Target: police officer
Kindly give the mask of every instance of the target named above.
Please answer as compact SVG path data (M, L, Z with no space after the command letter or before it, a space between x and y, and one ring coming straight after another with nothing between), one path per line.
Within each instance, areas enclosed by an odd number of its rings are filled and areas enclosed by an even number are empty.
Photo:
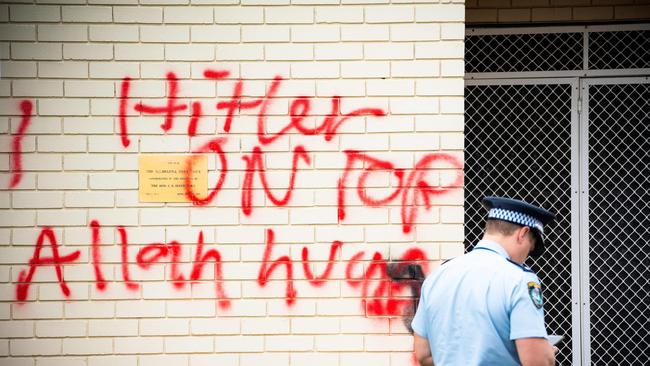
M471 252L446 262L427 277L423 284L418 308L412 323L416 356L422 366L520 365L555 365L555 348L549 344L544 323L543 301L540 282L531 269L523 264L528 256L537 257L545 250L542 238L544 225L556 218L553 213L522 201L507 198L487 197L482 202L489 211L484 237Z

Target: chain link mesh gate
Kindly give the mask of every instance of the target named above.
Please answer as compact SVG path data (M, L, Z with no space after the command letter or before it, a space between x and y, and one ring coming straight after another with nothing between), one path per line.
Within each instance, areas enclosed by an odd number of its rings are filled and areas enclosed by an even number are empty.
M466 38L466 77L474 80L466 82L465 181L466 250L470 250L482 233L486 213L479 201L485 195L504 195L531 201L558 212L558 221L549 228L548 241L552 246L544 257L530 264L540 277L545 288L547 328L568 338L562 345L558 365L650 365L650 334L648 290L650 261L647 251L650 240L649 130L650 112L649 78L623 79L595 79L602 76L650 75L650 24L625 26L598 26L519 30L472 30Z
M528 263L541 279L545 298L544 310L547 327L550 333L565 335L565 340L557 359L561 365L571 364L572 336L571 234L571 113L577 106L572 104L572 84L525 84L520 85L470 85L466 86L465 139L466 143L465 162L465 248L470 251L482 236L486 214L481 202L483 197L489 195L512 197L532 202L556 212L557 220L545 230L546 253L536 261Z
M650 304L649 296L650 270L650 160L650 82L647 78L641 83L617 80L605 83L601 81L594 83L587 81L583 89L587 94L583 108L587 107L588 125L588 232L588 296L589 329L591 365L648 365L650 361Z

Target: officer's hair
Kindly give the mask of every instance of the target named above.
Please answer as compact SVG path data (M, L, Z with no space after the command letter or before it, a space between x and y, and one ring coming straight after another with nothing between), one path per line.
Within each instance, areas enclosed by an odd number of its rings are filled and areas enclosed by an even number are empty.
M515 231L521 228L521 226L516 224L500 220L488 219L486 223L485 232L491 234L500 234L506 236L512 235Z

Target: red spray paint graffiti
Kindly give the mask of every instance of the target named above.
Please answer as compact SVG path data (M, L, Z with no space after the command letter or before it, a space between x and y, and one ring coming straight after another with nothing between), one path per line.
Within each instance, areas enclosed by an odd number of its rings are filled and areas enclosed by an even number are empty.
M80 251L78 250L66 255L61 256L59 253L57 240L54 232L51 228L47 227L42 229L35 245L33 256L29 261L29 269L27 273L22 269L19 274L16 289L16 297L18 301L23 301L27 299L29 287L36 270L42 266L53 265L55 270L56 274L62 293L66 296L70 296L70 290L63 277L63 265L67 263L71 263L77 260L80 256ZM46 239L48 240L52 253L52 257L42 257L41 252Z
M360 108L345 114L341 112L341 97L335 95L331 99L331 112L323 118L323 122L316 128L310 128L303 125L304 119L309 116L311 109L311 97L297 97L290 104L289 122L276 133L268 135L266 129L266 115L277 99L277 95L283 81L282 77L276 75L266 94L263 98L246 101L242 101L245 84L244 80L238 80L235 84L230 98L216 103L216 110L226 110L226 118L223 128L223 132L230 133L236 112L258 109L257 122L257 134L260 145L266 145L271 144L293 129L304 135L316 135L323 134L326 141L330 141L337 134L339 127L352 118L368 116L375 117L382 117L387 114L380 108ZM167 132L173 127L174 121L179 112L187 110L189 104L183 103L178 103L179 81L175 73L169 72L166 76L169 87L166 106L152 106L141 103L134 104L134 110L141 113L164 116L164 121L161 127L162 131ZM124 147L128 147L130 143L128 131L128 110L131 86L131 77L124 77L121 82L119 111L120 131L120 137ZM187 132L188 136L195 136L203 110L201 102L193 102L191 110L191 115ZM204 70L205 79L220 80L230 76L230 72L226 70Z
M450 187L459 187L463 182L462 169L462 163L452 156L444 153L435 153L427 154L418 161L404 182L404 171L396 168L393 163L375 158L358 151L348 150L346 167L342 176L338 183L338 217L342 221L346 218L345 201L348 177L356 162L363 163L363 172L357 180L356 191L359 198L364 204L373 207L386 205L395 200L401 193L401 213L403 233L409 233L416 221L418 211L423 201L426 209L431 209L431 196L437 196L447 193ZM381 198L370 197L366 192L366 181L369 175L378 171L391 171L398 180L397 186L387 197ZM432 187L426 181L426 177L435 162L443 162L456 171L455 179L447 186L439 187Z
M12 143L12 153L10 163L10 170L12 173L11 179L9 184L9 188L15 188L20 182L22 178L22 140L25 133L31 122L31 118L33 110L33 103L28 100L21 101L20 107L22 115L20 124L17 132L13 138Z
M405 307L414 300L405 297L404 290L410 287L408 283L393 281L390 275L387 261L376 251L360 277L356 278L352 275L353 267L360 265L365 252L360 251L347 260L339 259L347 263L345 281L352 288L360 289L361 305L369 316L399 316ZM223 310L232 306L224 288L225 274L220 252L214 248L204 250L204 236L201 230L198 235L196 250L190 275L186 277L179 269L182 248L179 242L173 240L168 243L151 243L141 248L136 255L136 265L145 270L149 269L151 264L166 260L171 269L170 282L174 288L180 289L201 279L202 271L205 265L212 262L214 266L214 280L218 304ZM36 269L40 266L53 265L64 297L70 296L70 291L63 277L63 265L75 262L80 257L80 250L61 257L54 231L49 228L44 228L38 237L28 273L21 270L16 288L16 297L19 302L27 300L29 287ZM294 263L288 255L283 255L273 258L273 249L275 242L275 232L269 228L266 232L266 246L260 262L257 281L260 287L264 287L275 272L284 269L285 293L284 297L288 305L294 305L299 293L294 286ZM310 268L309 246L303 246L301 264L306 278L313 287L320 287L329 281L343 244L339 241L335 241L331 244L326 267L320 275L316 276ZM92 237L92 263L95 275L95 283L98 289L105 290L109 284L104 278L101 269L102 263L98 248L100 241L100 222L93 220L90 226ZM120 238L122 281L127 290L136 291L141 286L130 278L128 251L128 236L125 227L117 227ZM398 267L416 264L428 269L427 257L421 249L411 247L396 262ZM45 239L49 241L52 253L52 257L43 257L41 253Z

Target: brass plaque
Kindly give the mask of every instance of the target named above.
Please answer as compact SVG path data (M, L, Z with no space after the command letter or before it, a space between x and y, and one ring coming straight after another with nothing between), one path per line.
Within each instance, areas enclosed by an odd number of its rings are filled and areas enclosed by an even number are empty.
M195 196L204 197L207 195L207 155L141 155L139 159L139 202L190 202L186 194L186 180L188 176L188 168L191 161L192 171L189 175L189 180L190 186Z

